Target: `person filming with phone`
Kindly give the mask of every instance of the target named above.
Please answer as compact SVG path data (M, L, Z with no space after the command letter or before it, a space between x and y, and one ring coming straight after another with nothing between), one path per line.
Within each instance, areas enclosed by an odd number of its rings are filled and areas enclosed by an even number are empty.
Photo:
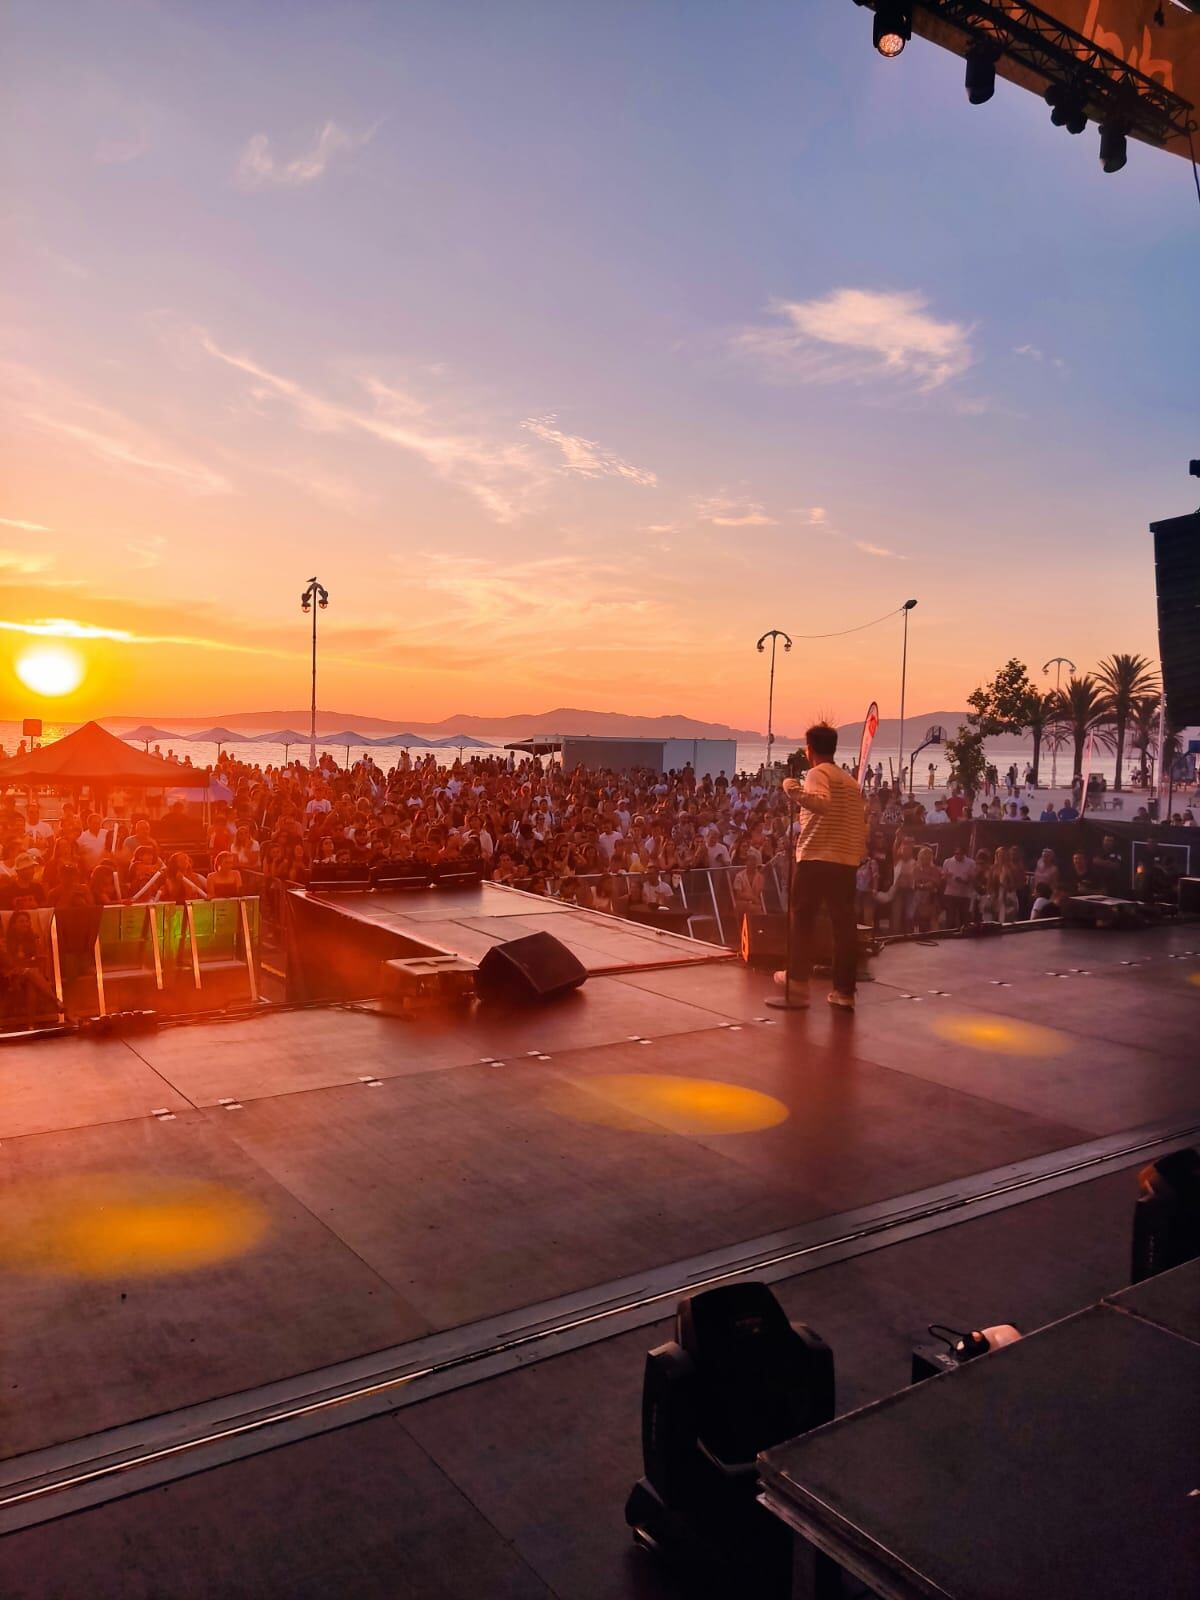
M799 812L790 900L791 930L791 969L792 1003L807 1004L806 987L811 974L814 921L822 903L829 912L833 939L833 987L827 997L830 1006L853 1012L855 1001L857 962L857 932L855 906L855 873L866 852L866 832L863 799L856 779L836 764L837 729L822 721L806 730L806 751L810 767L803 779L785 778L782 789ZM788 982L789 973L777 972L774 980L782 985Z

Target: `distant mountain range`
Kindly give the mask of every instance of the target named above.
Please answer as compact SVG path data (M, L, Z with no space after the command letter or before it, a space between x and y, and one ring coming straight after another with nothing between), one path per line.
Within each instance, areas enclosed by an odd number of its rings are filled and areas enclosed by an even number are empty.
M544 712L491 717L462 712L435 722L386 719L328 710L318 711L318 736L349 729L374 738L405 731L429 738L442 738L459 733L496 741L535 734L587 734L600 737L730 739L745 743L765 743L766 733L678 715L640 716L562 707ZM182 734L213 726L224 726L237 732L256 733L289 727L306 730L310 714L307 708L231 713L201 717L167 718L168 725ZM965 711L935 711L910 714L905 721L906 743L910 749L923 738L928 728L939 725L951 736L968 715ZM894 748L899 742L899 719L881 719L875 742L883 748ZM856 742L862 726L857 722L838 728L843 749ZM1023 748L1027 741L1018 736L1007 736L988 743L993 748ZM104 720L118 730L158 719L125 717ZM800 733L776 734L776 744L796 748L802 740Z

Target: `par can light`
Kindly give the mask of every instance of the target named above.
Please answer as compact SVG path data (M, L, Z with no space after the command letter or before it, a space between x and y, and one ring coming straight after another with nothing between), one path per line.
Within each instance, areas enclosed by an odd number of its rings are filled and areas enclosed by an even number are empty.
M971 48L966 55L965 87L970 105L981 105L991 99L995 91L997 53L991 45L978 45Z
M1127 142L1125 129L1118 124L1103 124L1100 128L1100 158L1103 169L1106 173L1113 173L1122 169L1127 163Z
M893 58L901 54L911 36L912 26L912 5L901 0L877 0L873 28L873 42L876 49L883 56Z

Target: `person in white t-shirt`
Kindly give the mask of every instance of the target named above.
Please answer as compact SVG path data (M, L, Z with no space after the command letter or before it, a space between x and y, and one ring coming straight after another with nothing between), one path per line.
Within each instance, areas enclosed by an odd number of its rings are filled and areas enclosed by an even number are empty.
M87 818L87 828L78 836L77 845L80 858L88 874L98 866L109 847L109 832L103 828L103 819L99 813L92 812Z
M937 799L934 804L934 810L925 816L925 826L949 824L950 820L945 808L945 800Z
M728 866L731 860L729 850L716 826L708 830L706 837L707 855L707 862L709 867Z
M602 859L607 862L611 857L614 845L621 840L623 836L617 828L610 826L597 834L597 846Z
M54 834L53 825L40 817L40 808L36 801L30 801L27 806L26 813L27 834L31 841L39 847L52 841Z
M947 916L947 925L952 928L963 927L968 923L971 903L978 875L977 863L966 854L961 845L941 864L945 880L943 902Z

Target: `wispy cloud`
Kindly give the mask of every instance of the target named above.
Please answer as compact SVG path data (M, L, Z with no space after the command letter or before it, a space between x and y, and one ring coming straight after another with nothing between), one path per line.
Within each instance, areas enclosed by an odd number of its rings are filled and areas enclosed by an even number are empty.
M10 518L0 517L0 525L15 528L19 530L33 532L51 532L50 528L46 525L31 521Z
M720 527L761 527L777 525L778 519L768 515L762 505L718 496L697 501L695 509L697 518Z
M46 244L36 244L32 246L36 255L54 269L78 281L86 280L90 275L90 271L84 264Z
M862 540L853 540L855 548L868 555L879 558L902 560L906 558L899 553L887 548Z
M826 508L818 506L795 508L788 514L799 519L803 525L823 527L828 525L828 513Z
M168 543L164 535L152 535L145 538L127 541L126 549L134 559L134 564L144 570L159 566Z
M181 453L134 420L110 408L99 405L77 391L28 367L5 363L0 369L5 394L0 399L1 406L33 427L67 438L107 465L168 481L195 493L228 493L233 487L223 475Z
M259 133L252 136L242 151L234 171L234 182L241 189L252 190L268 186L299 188L322 177L335 157L361 148L373 138L379 123L362 132L353 132L330 120L321 127L311 148L306 152L286 161L279 160L273 153L268 135Z
M294 465L272 466L256 460L251 465L286 483L303 495L336 509L346 515L358 515L377 503L377 496L366 489L359 483L340 475L316 470L306 465Z
M68 618L46 618L22 623L0 620L0 631L38 637L46 637L84 641L107 641L133 645L173 645L227 652L287 658L294 656L295 651L253 645L248 642L189 635L141 633L91 624Z
M1066 362L1057 356L1048 355L1038 347L1030 343L1026 343L1015 347L1013 353L1032 360L1038 363L1046 363L1058 370L1064 371L1068 368Z
M591 479L610 475L642 486L654 486L656 474L631 464L591 439L566 433L554 426L554 417L530 418L521 425L525 432L560 451L564 464L556 469L547 463L543 452L521 438L505 438L493 423L487 429L437 421L428 402L367 372L354 376L351 398L332 398L270 369L252 357L227 350L202 329L194 333L203 352L250 379L249 393L256 402L285 402L300 425L311 432L334 435L361 434L420 458L440 477L472 495L496 521L511 522L521 515L531 500L561 473ZM326 486L331 497L337 498L337 484L331 480Z
M136 132L104 139L97 144L93 153L94 159L99 165L117 165L131 162L147 152L150 147L149 136L145 129L139 128Z
M0 550L0 571L25 575L31 575L44 572L50 564L48 557L9 550Z
M522 561L434 551L397 559L410 586L427 594L425 626L443 640L449 627L455 637L472 637L475 629L511 658L522 655L544 660L549 653L586 651L589 655L626 656L631 648L649 654L694 649L695 637L671 603L634 563L612 561L583 552L531 557Z
M634 466L592 440L563 432L556 425L557 419L553 414L540 418L525 419L522 426L540 439L557 447L562 453L567 472L590 478L613 476L623 478L642 486L653 487L658 483L654 472Z
M82 623L72 619L60 618L48 618L40 620L20 623L0 619L0 630L33 636L90 640L104 639L130 643L135 635L125 630L113 629Z
M860 383L884 379L905 383L923 391L932 390L962 375L973 362L969 328L957 321L937 318L928 311L928 299L917 291L880 291L842 288L806 301L776 300L770 306L774 321L745 329L735 340L735 348L761 362L771 377L792 381Z
M547 483L549 474L527 444L499 442L438 426L426 415L427 407L419 400L371 376L360 376L356 382L371 404L329 399L287 377L274 372L249 357L226 351L201 329L198 335L203 351L252 380L251 393L258 400L276 399L288 404L300 425L311 431L334 435L361 434L419 457L440 476L472 494L498 522L514 521L531 490Z

